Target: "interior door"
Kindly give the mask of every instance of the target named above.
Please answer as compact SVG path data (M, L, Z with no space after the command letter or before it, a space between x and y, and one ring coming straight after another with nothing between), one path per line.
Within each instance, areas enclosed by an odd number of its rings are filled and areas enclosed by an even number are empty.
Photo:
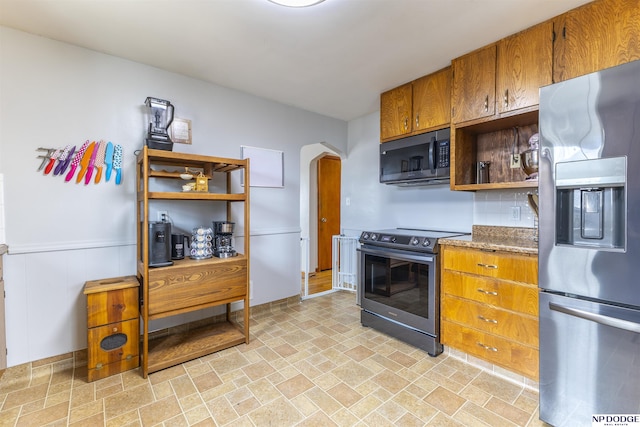
M341 189L340 185L341 179L341 161L339 157L333 156L326 156L319 159L317 163L318 203L318 224L317 228L318 232L318 271L328 270L332 268L332 236L340 234L340 209Z

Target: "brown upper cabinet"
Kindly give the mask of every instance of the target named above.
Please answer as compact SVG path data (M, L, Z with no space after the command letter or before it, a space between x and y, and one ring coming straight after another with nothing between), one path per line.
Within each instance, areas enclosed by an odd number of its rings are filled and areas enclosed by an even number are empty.
M552 83L553 26L552 22L548 21L499 41L497 56L497 104L499 114L532 106L539 104L539 88Z
M380 132L381 142L412 133L412 125L411 121L412 113L412 83L408 83L390 90L381 94L380 121Z
M452 122L458 123L494 115L495 111L496 57L497 57L496 44L488 46L455 59L452 62L453 81L452 86Z
M581 6L553 19L556 32L556 39L554 45L554 68L553 73L554 83L632 61L640 59L640 0L601 0Z
M447 68L420 78L413 82L413 96L414 100L413 107L413 131L419 133L439 129L450 125L451 79L451 66Z
M453 70L452 121L457 124L479 119L492 119L497 116L539 104L538 87L552 83L553 23L548 21L453 60L452 65Z
M381 94L380 119L380 137L382 143L402 137L439 129L450 125L451 75L451 68L448 67L439 71L422 77L414 81L388 91Z

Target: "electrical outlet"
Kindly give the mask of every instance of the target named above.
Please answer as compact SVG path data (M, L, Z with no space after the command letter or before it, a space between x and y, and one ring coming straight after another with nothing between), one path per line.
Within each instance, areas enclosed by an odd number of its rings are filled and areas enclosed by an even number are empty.
M166 211L158 211L157 214L157 221L168 221L168 212Z
M522 167L521 166L521 162L520 155L518 154L512 154L510 160L510 167L513 169Z
M520 221L520 207L518 206L512 206L511 209L511 219L515 221Z

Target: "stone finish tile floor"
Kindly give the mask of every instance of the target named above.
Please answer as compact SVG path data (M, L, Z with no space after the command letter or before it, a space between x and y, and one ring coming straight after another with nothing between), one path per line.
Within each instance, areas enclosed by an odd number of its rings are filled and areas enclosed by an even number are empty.
M354 293L338 292L289 305L279 303L266 310L255 310L251 317L251 344L244 344L142 377L137 369L87 384L86 362L77 362L69 355L9 368L0 380L0 426L318 426L546 426L538 418L538 396L536 391L493 375L446 353L434 358L422 351L360 324Z

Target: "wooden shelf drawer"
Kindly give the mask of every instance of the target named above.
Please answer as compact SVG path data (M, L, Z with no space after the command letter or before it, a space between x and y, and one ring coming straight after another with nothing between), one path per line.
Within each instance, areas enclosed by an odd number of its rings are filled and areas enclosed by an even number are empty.
M539 351L535 348L523 345L504 338L463 326L443 319L441 323L443 343L466 353L525 376L538 382L538 375Z
M139 365L139 344L140 338L139 319L134 319L126 321L92 328L88 330L88 381L93 381L97 379L104 378L110 375L134 368Z
M532 285L527 285L490 278L474 276L448 270L444 270L441 277L442 294L448 294L498 307L531 315L537 317L539 312L538 295L538 288Z
M150 317L161 317L165 315L173 315L182 312L186 309L191 310L200 307L204 308L213 304L219 304L243 298L247 292L247 261L245 257L238 256L234 258L219 262L192 263L170 268L149 269L149 287L148 308Z
M466 325L472 328L500 336L538 349L539 342L538 319L532 316L528 316L454 297L446 295L442 299L441 308L442 318L451 321Z
M517 254L505 253L501 253L472 249L453 247L447 247L445 250L444 262L444 269L497 278L533 284L537 284L538 269L537 264L537 257Z

